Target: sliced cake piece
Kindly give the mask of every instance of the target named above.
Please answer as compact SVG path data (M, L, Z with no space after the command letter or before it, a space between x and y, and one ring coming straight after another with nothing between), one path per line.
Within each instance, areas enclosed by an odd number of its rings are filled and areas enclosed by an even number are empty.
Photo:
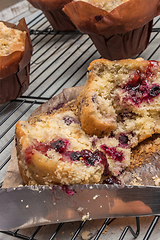
M73 184L90 184L99 183L103 175L104 176L112 175L116 176L120 174L125 167L129 166L130 162L130 150L119 146L119 142L114 138L110 138L106 137L100 138L96 136L88 136L82 129L76 112L75 104L70 104L54 112L49 112L42 114L27 121L19 121L16 126L16 145L19 168L21 175L25 184L43 184L41 185L60 184L66 185Z
M148 61L141 58L137 59L129 59L117 61L111 61L103 59L96 60L91 63L89 67L88 79L83 89L78 98L77 103L79 110L79 116L82 127L87 134L95 134L100 137L107 134L119 140L121 146L132 147L136 146L140 142L149 137L155 133L160 133L160 63L156 61Z

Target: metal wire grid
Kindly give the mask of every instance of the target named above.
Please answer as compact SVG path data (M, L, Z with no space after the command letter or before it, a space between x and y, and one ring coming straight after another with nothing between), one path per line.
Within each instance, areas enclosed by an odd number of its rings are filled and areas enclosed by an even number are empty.
M93 44L87 35L84 35L77 31L72 33L70 32L55 32L50 25L42 13L39 11L29 17L28 25L34 50L31 63L30 80L30 85L27 91L20 98L0 106L0 138L2 142L0 149L1 158L0 161L0 168L1 172L0 181L2 185L9 161L11 157L11 151L14 138L14 131L15 125L18 120L26 120L33 111L39 106L50 99L52 97L59 93L65 88L82 85L85 83L86 79L87 68L90 62L101 57L95 48ZM154 22L154 26L149 45L146 50L137 56L135 57L142 57L149 60L150 59L160 60L160 57L158 51L160 47L159 40L160 19L158 16ZM2 233L21 239L34 239L37 234L43 226L39 226L29 237L19 233L19 229L12 231L3 231ZM138 237L140 230L140 224L138 216L136 219L136 232L130 226L126 226L119 239L120 240L124 239L127 231L130 231L134 238ZM159 219L159 216L155 216L143 239L148 240ZM112 223L116 219L111 219L107 218L104 222L95 237L93 239L98 240L106 226ZM76 239L86 222L86 221L80 223L80 225L75 232L71 239ZM64 223L60 223L52 235L49 240L54 239Z

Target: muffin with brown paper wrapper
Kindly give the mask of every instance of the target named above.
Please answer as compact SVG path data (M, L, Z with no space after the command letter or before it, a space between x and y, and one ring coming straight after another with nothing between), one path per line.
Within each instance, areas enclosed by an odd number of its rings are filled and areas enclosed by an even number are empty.
M4 54L1 54L0 59L0 67L1 65L0 72L0 104L2 104L15 99L22 95L28 88L29 84L30 65L30 61L32 54L33 49L30 37L29 31L24 18L19 21L18 25L13 24L6 22L2 22L6 27L19 30L25 33L24 41L24 45L23 49L17 50L17 47L12 51L3 55ZM10 37L9 35L7 38Z
M28 0L34 7L41 10L44 14L47 19L48 20L55 31L75 31L76 29L76 28L69 18L62 10L62 9L65 5L66 4L70 2L72 0L58 0L60 1L54 0Z
M155 16L159 15L159 0L141 0L137 2L136 0L130 0L119 5L109 12L99 7L94 6L90 3L82 1L73 1L67 4L63 9L63 10L69 17L79 31L83 33L88 34L97 49L103 58L106 58L111 60L115 60L133 57L134 56L144 50L145 50L148 45L152 29L153 19Z

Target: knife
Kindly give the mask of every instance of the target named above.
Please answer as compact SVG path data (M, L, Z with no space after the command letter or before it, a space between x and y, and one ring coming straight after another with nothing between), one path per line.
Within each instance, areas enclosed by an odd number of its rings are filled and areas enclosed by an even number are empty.
M80 221L95 219L122 217L133 216L147 216L160 214L160 187L142 186L126 186L118 185L97 184L93 185L83 185L61 186L27 186L12 188L0 188L0 230L12 230L18 228L26 228L40 225L44 225L63 222Z

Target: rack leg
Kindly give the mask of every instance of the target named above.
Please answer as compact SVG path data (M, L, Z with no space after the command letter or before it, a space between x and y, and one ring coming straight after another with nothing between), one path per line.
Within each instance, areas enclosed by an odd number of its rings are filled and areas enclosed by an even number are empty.
M144 238L142 239L144 240L148 240L151 235L151 234L153 231L159 219L159 216L155 216L155 217L152 222Z

